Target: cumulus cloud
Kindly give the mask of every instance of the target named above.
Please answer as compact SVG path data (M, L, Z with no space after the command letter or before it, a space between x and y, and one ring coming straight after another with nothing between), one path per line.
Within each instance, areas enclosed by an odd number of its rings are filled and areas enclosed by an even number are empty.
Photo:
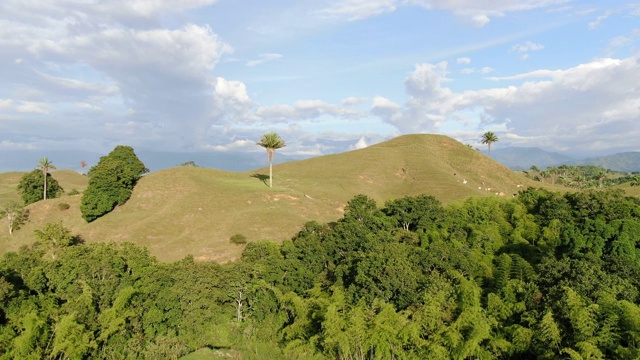
M543 70L496 79L497 81L520 82L500 87L456 93L443 85L446 72L446 63L418 65L405 82L408 96L407 102L401 107L381 99L372 109L372 113L378 115L403 132L430 132L438 129L444 123L471 121L465 126L468 132L476 135L472 139L459 139L464 142L474 141L483 128L499 129L500 135L514 145L534 145L559 150L569 147L597 151L609 148L638 150L636 140L640 134L640 79L640 57L633 57L624 59L600 59L563 70ZM590 139L602 139L595 142Z
M173 29L160 28L160 17L216 2L211 0L181 0L169 3L149 0L114 1L91 4L79 2L55 1L42 3L8 0L0 3L0 61L8 65L0 68L0 76L12 86L14 96L12 108L15 112L48 113L52 120L44 126L54 135L54 124L69 124L68 118L86 119L75 124L74 131L87 134L100 129L104 143L114 141L120 134L128 134L139 145L153 146L155 142L166 147L167 137L171 146L182 148L199 147L212 121L213 106L219 105L210 99L216 89L210 73L223 56L234 51L210 27L189 24ZM35 127L34 119L23 121L24 126ZM0 83L0 92L8 89ZM78 80L88 78L95 81Z

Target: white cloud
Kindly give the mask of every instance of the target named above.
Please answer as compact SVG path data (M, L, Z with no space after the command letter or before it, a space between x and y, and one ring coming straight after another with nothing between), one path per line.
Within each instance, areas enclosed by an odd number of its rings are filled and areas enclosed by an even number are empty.
M512 52L517 52L522 60L526 60L530 56L530 52L538 51L544 49L544 46L540 44L529 41L526 41L528 42L513 45L510 50Z
M607 11L600 15L593 21L588 24L589 29L592 30L597 29L600 25L602 21L606 19L612 15L612 13L611 11Z
M225 152L237 150L241 150L254 148L256 145L256 141L244 140L236 140L230 143L222 145L208 145L204 147L210 149L217 151Z
M256 115L265 122L280 122L310 120L316 120L324 116L348 119L353 120L363 116L360 112L349 107L339 106L327 103L320 100L302 100L295 102L293 106L279 104L262 107L256 111Z
M373 16L395 11L399 1L395 0L348 0L346 1L340 1L331 6L320 11L321 15L333 17L344 17L350 20L358 20Z
M401 7L418 6L428 10L432 9L449 11L472 26L481 27L489 23L491 17L501 17L510 12L517 12L549 7L570 2L572 0L506 0L502 1L484 0L460 0L454 1L444 0L346 0L344 1L337 1L332 5L325 8L320 13L326 16L345 18L349 20L360 20L368 17L375 16L394 11Z
M487 74L494 71L494 69L490 67L483 67L481 68L464 68L459 71L460 73L465 74L475 74L473 73Z
M471 59L468 57L460 57L456 59L456 63L459 64L469 64L471 63Z
M353 150L362 149L368 147L368 145L364 136L363 136L358 140L358 142L349 147Z
M363 97L349 97L342 100L342 105L345 106L354 106L363 104L367 102L369 98Z
M9 140L4 140L0 141L0 149L7 150L34 150L37 148L31 143L22 143L16 142Z
M272 61L283 57L282 56L281 54L271 53L264 53L266 54L261 54L259 55L259 59L248 61L247 61L245 65L251 67L256 66L262 64L266 62Z
M563 70L541 70L499 79L505 81L535 79L516 85L457 93L443 86L442 78L446 72L442 64L419 64L406 81L408 100L403 107L375 107L371 111L403 132L421 132L437 130L442 124L469 120L469 114L474 114L475 121L465 126L467 131L486 127L502 129L514 145L531 145L531 139L535 139L534 145L557 149L569 147L595 151L607 148L637 148L636 140L640 134L640 79L640 57L633 57L624 59L600 59ZM602 141L592 142L599 137ZM459 139L465 143L469 139ZM379 112L380 108L387 112Z
M29 101L8 99L0 99L0 110L14 111L20 113L46 114L50 112L51 108L49 104L42 102Z

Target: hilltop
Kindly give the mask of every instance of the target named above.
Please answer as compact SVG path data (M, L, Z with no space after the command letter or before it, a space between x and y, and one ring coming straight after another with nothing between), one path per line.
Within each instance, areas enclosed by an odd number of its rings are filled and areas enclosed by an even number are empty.
M8 234L0 233L1 248L10 251L33 241L33 230L47 222L60 221L86 241L127 241L148 247L152 254L165 261L176 260L192 253L196 259L225 261L237 258L243 247L230 244L228 239L235 234L244 234L249 241L268 240L281 241L292 237L306 221L330 222L339 219L347 202L356 194L365 194L376 200L381 207L388 200L408 195L431 194L446 204L472 196L512 196L520 187L533 186L540 187L541 183L532 181L453 139L440 135L404 135L364 149L281 164L274 166L274 188L266 186L268 167L246 172L233 172L204 168L178 167L150 173L140 180L128 202L111 213L89 224L82 220L79 209L81 195L76 195L42 201L30 206L30 222L10 238ZM68 192L70 185L82 191L86 176L57 171L52 174ZM71 208L62 212L58 207L58 203L69 203ZM70 178L61 182L61 174Z

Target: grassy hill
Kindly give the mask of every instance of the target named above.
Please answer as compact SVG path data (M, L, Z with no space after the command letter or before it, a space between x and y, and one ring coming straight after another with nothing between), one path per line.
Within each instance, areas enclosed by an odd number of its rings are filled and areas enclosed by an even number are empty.
M12 236L0 231L0 250L10 251L33 241L33 231L47 222L60 221L88 241L127 241L148 247L152 254L165 261L177 260L191 253L196 259L224 261L236 259L243 247L230 244L229 237L240 232L250 241L269 240L281 241L294 235L305 222L312 220L325 222L339 219L347 202L354 196L361 193L370 196L383 205L385 201L407 195L430 194L447 203L473 196L510 196L519 190L518 185L539 187L543 184L525 178L521 173L512 171L480 153L446 136L432 135L406 135L361 150L274 165L274 188L267 187L268 167L246 172L232 172L203 168L178 167L151 173L141 179L128 203L90 224L81 219L79 208L81 196L66 196L30 205L30 222ZM54 175L65 189L76 188L81 191L86 185L86 177L67 176L64 171L55 171ZM20 174L8 173L0 177L0 192L11 180L19 179ZM70 203L71 209L59 210L58 203Z

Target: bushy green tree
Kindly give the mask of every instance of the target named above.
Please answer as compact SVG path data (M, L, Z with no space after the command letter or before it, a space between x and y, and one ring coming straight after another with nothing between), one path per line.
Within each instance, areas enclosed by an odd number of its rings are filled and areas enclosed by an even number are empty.
M89 183L87 188L83 194L81 208L82 215L85 220L90 222L111 211L115 206L124 204L130 197L134 187L141 176L149 171L136 155L133 149L129 146L125 146L119 145L109 155L101 157L100 161L88 171L89 179Z
M33 170L22 177L18 185L18 189L25 204L26 205L45 199L45 192L43 192L44 172L40 170ZM46 173L47 178L46 185L46 198L55 198L62 194L64 190L59 184L56 179L52 177L50 173Z

